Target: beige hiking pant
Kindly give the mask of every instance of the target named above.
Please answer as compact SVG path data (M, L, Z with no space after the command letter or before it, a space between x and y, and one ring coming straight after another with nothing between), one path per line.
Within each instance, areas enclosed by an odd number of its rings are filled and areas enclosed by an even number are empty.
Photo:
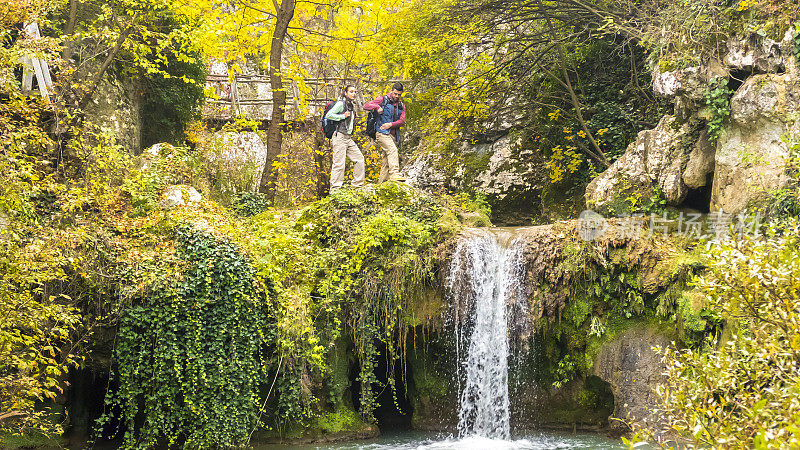
M352 140L351 135L335 132L331 139L332 147L332 163L330 183L331 189L337 189L342 187L344 180L346 158L349 158L354 163L353 170L353 178L350 185L354 187L359 187L363 186L365 175L365 160L363 155L356 143Z
M399 176L399 163L398 150L394 138L389 134L376 133L376 141L383 151L381 169L379 180L381 183L388 180L393 177Z

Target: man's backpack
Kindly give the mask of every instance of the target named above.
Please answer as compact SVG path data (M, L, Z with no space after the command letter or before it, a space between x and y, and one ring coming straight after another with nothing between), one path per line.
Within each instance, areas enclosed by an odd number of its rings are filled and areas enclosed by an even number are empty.
M324 109L322 120L322 127L326 138L331 139L336 130L337 126L341 122L325 118L330 109L336 104L338 100L334 100L327 103Z
M378 126L377 125L380 115L376 109L369 112L367 119L366 125L365 134L374 140L376 138L377 130ZM384 95L382 103L381 108L385 108L388 101L388 95ZM398 108L401 112L404 108L402 102L398 102Z
M376 139L377 125L380 115L377 111L377 109L373 109L375 110L370 111L367 117L365 132L367 136L373 139ZM381 107L383 108L387 102L387 96L384 96Z

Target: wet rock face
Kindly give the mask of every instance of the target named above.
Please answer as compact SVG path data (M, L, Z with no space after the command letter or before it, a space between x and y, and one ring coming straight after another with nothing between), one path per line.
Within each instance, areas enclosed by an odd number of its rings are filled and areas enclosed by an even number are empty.
M653 350L654 346L668 347L670 343L666 337L649 328L643 327L628 330L601 347L595 360L594 369L595 375L610 384L614 397L614 411L612 417L631 423L640 423L644 421L650 424L657 423L661 420L655 411L661 403L655 391L655 387L664 380L663 372L665 368L660 356ZM624 426L619 420L609 420L612 427Z

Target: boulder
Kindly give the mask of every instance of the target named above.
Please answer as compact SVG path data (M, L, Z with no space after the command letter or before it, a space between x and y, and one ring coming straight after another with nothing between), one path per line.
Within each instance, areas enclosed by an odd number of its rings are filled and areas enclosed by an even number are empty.
M785 186L788 180L785 167L790 147L784 140L800 133L796 117L800 109L800 90L795 79L788 74L764 74L749 77L731 99L731 119L719 138L715 155L715 168L711 204L712 211L720 209L732 214L743 211L749 204L760 201L770 191Z
M173 185L166 188L161 195L160 205L165 208L172 208L196 205L202 201L202 196L194 187L186 185Z
M670 345L670 340L649 327L637 327L626 330L612 340L602 345L598 351L594 364L594 374L609 384L614 395L614 411L611 418L620 419L628 424L645 422L651 425L661 423L662 419L657 410L661 402L654 388L663 381L665 366L660 355L655 352L654 347L666 347ZM615 427L625 426L618 420L610 420L610 426Z
M675 116L665 116L659 122L656 128L639 132L636 141L629 145L625 153L604 172L588 184L586 192L586 200L589 207L601 209L618 202L621 197L637 193L644 197L650 197L655 186L659 186L668 203L676 205L682 202L689 190L681 177L688 156L686 147L683 143L690 135L690 126L683 125L676 129Z
M679 96L687 97L696 100L698 100L702 98L710 77L708 70L703 67L697 66L676 70L662 72L657 65L653 71L652 78L654 91L656 95L667 98L673 98Z
M219 158L222 164L226 165L232 172L246 178L242 182L250 186L250 190L256 192L267 157L267 147L257 132L251 131L238 131L234 132L220 131L207 143L211 148L206 149L212 158Z
M776 73L783 72L786 68L790 53L792 49L791 42L792 35L789 30L782 41L775 41L765 36L754 34L745 37L739 36L732 36L726 43L728 51L723 60L726 65L733 69L750 71L758 73Z
M159 158L168 158L176 148L168 143L156 143L142 151L139 168L142 171L148 171L154 161Z
M703 130L693 147L689 155L687 164L683 174L683 180L688 188L695 189L705 186L708 182L708 175L714 172L716 145L709 141L707 131Z

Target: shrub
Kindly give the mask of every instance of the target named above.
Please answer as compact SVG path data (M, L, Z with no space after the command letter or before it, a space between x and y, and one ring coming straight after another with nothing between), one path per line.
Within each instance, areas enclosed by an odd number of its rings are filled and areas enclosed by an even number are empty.
M793 219L780 227L772 226L766 236L719 244L712 249L712 263L707 274L698 281L699 288L711 305L727 319L731 337L726 341L713 342L715 349L708 351L668 349L664 351L667 365L667 382L658 389L665 403L666 417L670 430L689 440L691 446L741 448L794 448L800 444L800 329L800 222Z

